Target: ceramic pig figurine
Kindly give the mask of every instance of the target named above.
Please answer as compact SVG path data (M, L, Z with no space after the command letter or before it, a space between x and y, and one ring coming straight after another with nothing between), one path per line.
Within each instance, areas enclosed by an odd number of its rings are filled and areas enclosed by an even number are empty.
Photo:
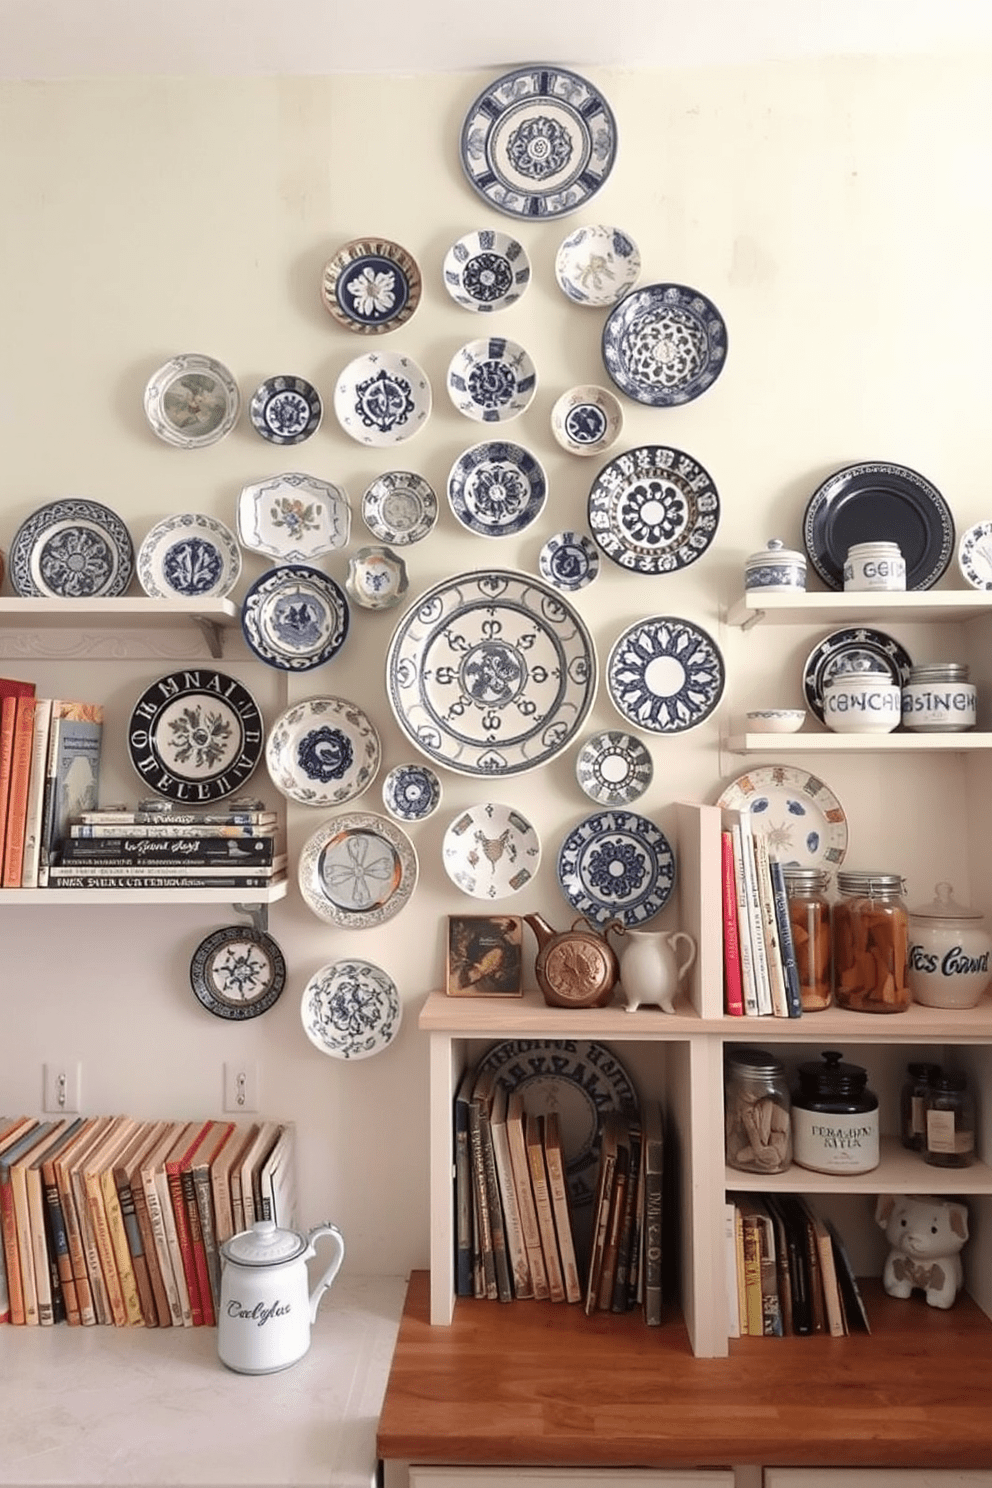
M959 1253L968 1238L968 1212L965 1204L926 1196L901 1196L885 1194L877 1198L875 1217L892 1247L885 1263L882 1280L886 1292L893 1297L908 1298L914 1289L923 1289L928 1305L946 1309L952 1306L963 1278L962 1266Z

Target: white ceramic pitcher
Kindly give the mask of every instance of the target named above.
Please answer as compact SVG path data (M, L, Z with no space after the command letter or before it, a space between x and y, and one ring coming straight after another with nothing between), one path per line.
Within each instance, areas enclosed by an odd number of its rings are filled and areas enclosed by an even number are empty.
M694 962L697 948L694 939L687 932L633 929L616 922L609 927L622 937L618 950L620 967L620 995L628 1012L636 1011L641 1005L657 1005L667 1013L673 1013L675 999L682 981ZM680 961L677 955L680 941L686 948Z

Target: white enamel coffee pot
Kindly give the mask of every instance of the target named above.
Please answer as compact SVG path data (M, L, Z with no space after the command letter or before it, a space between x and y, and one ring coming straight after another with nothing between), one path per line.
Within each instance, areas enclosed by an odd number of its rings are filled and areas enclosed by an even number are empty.
M344 1259L345 1247L341 1232L332 1224L320 1224L306 1234L278 1227L273 1220L259 1220L249 1229L235 1234L221 1245L222 1269L218 1323L218 1350L221 1361L235 1372L261 1374L282 1370L296 1363L309 1350L311 1330L323 1293L330 1287ZM333 1258L311 1291L306 1261L316 1254L315 1243L320 1236L330 1237Z

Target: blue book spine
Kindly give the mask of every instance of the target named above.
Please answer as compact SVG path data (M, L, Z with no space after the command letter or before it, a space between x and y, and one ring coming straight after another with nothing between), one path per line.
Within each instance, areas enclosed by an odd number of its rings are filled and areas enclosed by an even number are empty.
M770 859L770 870L774 904L784 976L789 1017L801 1017L802 1008L799 973L792 934L791 921L788 910L788 901L782 866L777 860Z

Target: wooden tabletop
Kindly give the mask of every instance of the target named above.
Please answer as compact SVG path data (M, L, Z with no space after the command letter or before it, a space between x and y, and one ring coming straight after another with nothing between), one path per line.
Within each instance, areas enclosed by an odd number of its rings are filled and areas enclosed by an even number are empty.
M992 1324L965 1294L947 1312L928 1306L920 1293L903 1302L888 1297L877 1282L861 1283L873 1332L867 1336L734 1340L729 1359L694 1359L683 1324L674 1314L659 1328L647 1328L638 1315L587 1317L577 1305L459 1300L451 1327L429 1325L429 1274L417 1271L411 1278L378 1431L378 1454L387 1461L472 1465L630 1467L765 1465L992 1468Z

